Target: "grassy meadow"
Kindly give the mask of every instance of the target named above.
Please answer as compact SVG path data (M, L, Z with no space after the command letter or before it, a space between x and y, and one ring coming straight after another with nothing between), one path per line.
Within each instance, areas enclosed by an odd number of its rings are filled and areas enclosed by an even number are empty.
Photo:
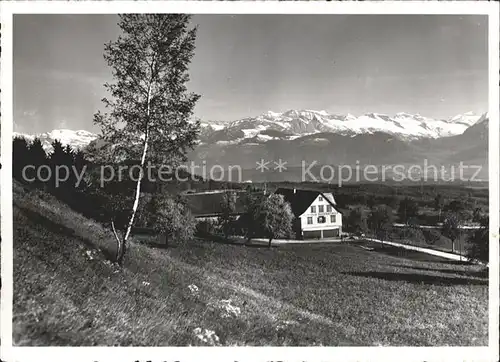
M481 266L458 263L415 252L364 243L313 245L290 245L271 248L214 243L198 239L166 249L132 240L125 265L121 270L107 260L114 254L114 240L111 232L100 225L76 213L63 203L40 191L29 191L16 183L14 190L14 294L13 325L15 345L37 345L107 346L116 345L151 346L221 345L225 346L298 345L348 346L399 345L460 345L475 346L488 344L488 278Z

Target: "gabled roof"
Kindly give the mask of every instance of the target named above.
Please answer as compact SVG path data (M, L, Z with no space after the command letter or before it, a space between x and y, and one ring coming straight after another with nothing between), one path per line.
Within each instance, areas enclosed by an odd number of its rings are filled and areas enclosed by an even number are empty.
M286 201L290 203L293 212L296 217L298 217L303 214L318 196L322 195L327 202L332 205L332 206L337 212L342 213L338 207L323 193L318 191L296 189L290 188L278 188L274 193L283 195Z
M220 190L222 191L198 193L187 193L182 196L186 201L187 205L191 211L194 217L206 217L217 216L222 213L222 208L221 204L225 193L225 190ZM243 198L242 197L243 193L240 191L234 191L236 195L235 211L234 214L239 215L244 212Z

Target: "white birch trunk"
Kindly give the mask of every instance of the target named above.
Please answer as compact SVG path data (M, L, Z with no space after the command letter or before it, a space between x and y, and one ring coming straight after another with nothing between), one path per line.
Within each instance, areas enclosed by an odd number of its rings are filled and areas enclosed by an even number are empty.
M123 263L124 256L126 252L126 243L130 234L138 207L139 203L141 187L142 179L144 175L143 170L146 158L148 148L149 134L149 130L147 125L145 132L144 145L141 160L139 177L136 186L135 197L130 218L127 227L125 234L123 238L119 244L117 252L117 261L119 265L122 265ZM150 111L151 89L151 82L148 88L147 101L147 111L146 116L149 122Z

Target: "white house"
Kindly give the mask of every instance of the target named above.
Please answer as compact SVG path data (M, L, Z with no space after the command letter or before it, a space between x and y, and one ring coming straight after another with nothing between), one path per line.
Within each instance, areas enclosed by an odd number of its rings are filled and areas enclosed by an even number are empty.
M297 238L302 239L322 238L339 237L342 231L342 213L336 204L333 194L307 190L287 189L281 188L276 191L277 194L282 194L290 205L295 216L294 227Z

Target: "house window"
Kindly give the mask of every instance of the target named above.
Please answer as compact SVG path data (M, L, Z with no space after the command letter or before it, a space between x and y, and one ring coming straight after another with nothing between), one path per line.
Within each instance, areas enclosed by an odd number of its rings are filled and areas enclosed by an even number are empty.
M312 224L313 222L313 218L311 217L307 217L307 224Z
M324 206L323 205L319 205L318 208L319 213L323 213L324 211Z
M327 205L326 209L328 213L329 212L332 212L332 206L331 205Z
M317 220L319 224L320 223L321 224L326 222L326 220L325 216L319 216Z
M311 206L311 213L316 213L316 207L315 206Z
M330 215L330 221L331 223L335 223L336 221L336 215Z
M319 196L318 201L323 201L323 197L321 196Z

